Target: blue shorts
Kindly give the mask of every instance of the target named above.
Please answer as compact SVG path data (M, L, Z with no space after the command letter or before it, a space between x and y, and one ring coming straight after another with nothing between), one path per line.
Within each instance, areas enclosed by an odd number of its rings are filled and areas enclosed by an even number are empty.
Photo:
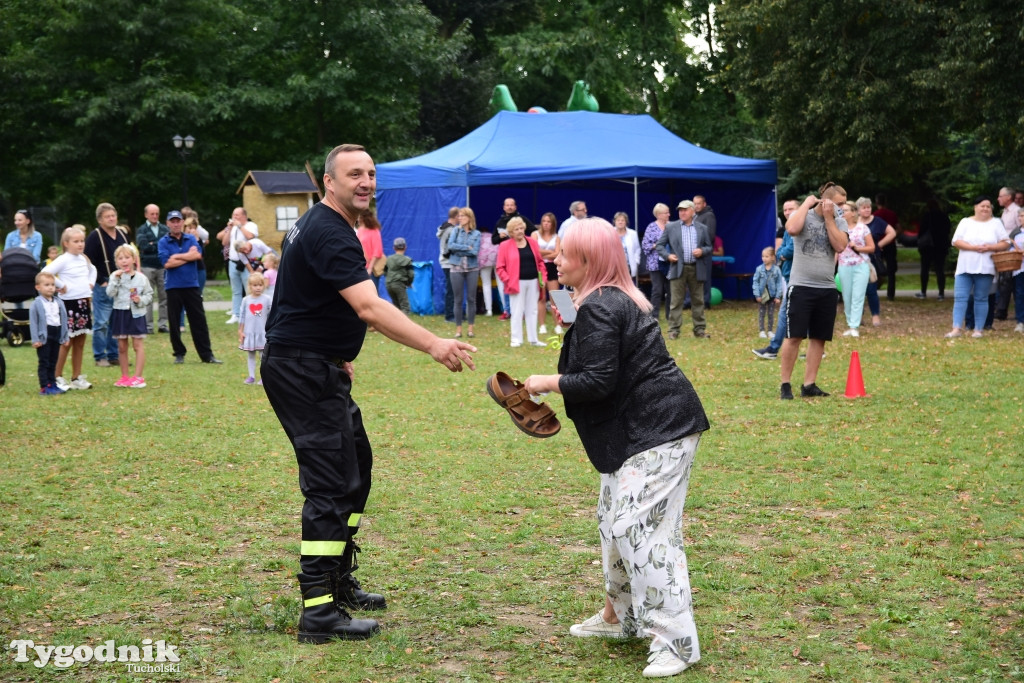
M147 336L147 325L146 316L134 317L130 310L114 309L111 314L110 323L110 337L118 339L124 339L129 337L138 338Z

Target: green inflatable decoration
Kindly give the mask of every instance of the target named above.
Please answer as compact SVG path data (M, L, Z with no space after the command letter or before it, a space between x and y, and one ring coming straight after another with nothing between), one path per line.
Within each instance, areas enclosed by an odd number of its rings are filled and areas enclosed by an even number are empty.
M716 306L722 303L723 298L723 294L718 288L712 287L710 294L710 302L712 306Z
M840 278L838 273L837 273L834 278L836 286L838 292L842 293L842 287Z
M583 80L579 80L574 83L573 89L566 107L566 111L588 111L595 112L599 111L599 107L598 102L594 96L590 94L588 85Z
M513 100L507 85L499 84L494 87L490 101L490 106L492 114L496 114L500 111L510 111L514 112L518 111L517 107Z

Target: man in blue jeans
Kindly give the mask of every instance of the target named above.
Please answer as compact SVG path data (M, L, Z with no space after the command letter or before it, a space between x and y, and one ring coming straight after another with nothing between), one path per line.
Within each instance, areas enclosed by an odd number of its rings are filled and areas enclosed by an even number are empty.
M787 283L787 286L783 288L783 296L780 304L776 330L773 338L767 347L760 349L752 349L752 353L761 359L775 360L786 334L786 323L788 315L788 281L792 269L793 255L793 239L787 232L783 231L782 244L777 248L776 255L779 265L780 271ZM786 220L798 209L798 203L795 199L785 200L783 207L783 213Z
M119 362L118 341L110 335L109 323L113 308L113 300L105 294L110 274L117 269L114 259L114 252L117 247L129 242L125 232L118 228L118 216L115 206L105 202L98 205L95 214L100 228L89 233L85 241L84 253L97 270L96 281L92 296L93 318L93 349L94 359L98 367L109 367Z

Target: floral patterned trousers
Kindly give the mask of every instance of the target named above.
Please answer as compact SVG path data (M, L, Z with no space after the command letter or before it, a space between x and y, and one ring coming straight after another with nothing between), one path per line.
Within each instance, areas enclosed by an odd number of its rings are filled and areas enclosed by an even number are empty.
M701 434L694 434L633 455L614 473L601 475L601 490L597 513L601 540L606 591L626 636L652 637L651 652L669 648L681 659L691 663L700 660L698 636L692 612L692 600L683 532L683 513L690 474Z

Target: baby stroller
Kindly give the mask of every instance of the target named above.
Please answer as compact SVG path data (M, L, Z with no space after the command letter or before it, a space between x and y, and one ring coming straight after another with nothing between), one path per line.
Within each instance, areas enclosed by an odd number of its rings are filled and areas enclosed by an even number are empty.
M40 269L30 250L23 248L10 248L3 251L0 257L0 335L6 338L11 347L17 347L30 337L29 324L29 307L24 303L36 296L35 278ZM21 309L7 304L22 304Z

